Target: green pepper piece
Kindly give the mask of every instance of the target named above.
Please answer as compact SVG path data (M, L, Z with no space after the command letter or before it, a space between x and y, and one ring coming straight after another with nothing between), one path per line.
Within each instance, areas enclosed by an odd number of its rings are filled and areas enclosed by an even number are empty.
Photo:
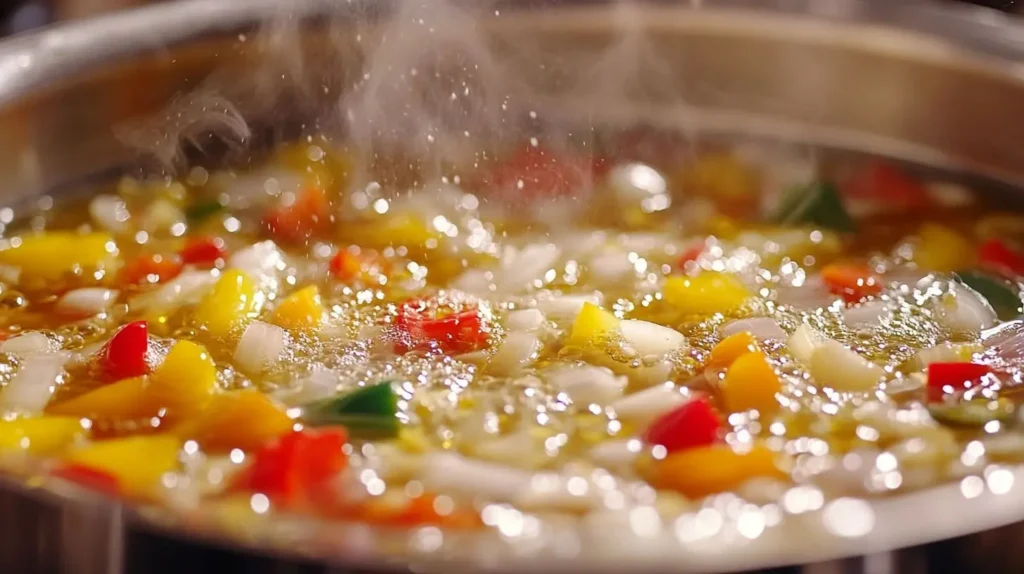
M856 228L854 220L846 210L838 190L834 184L823 182L817 182L796 189L787 194L774 218L777 223L784 224L812 224L840 232L853 232Z
M989 303L995 311L999 319L1004 321L1011 320L1019 316L1024 305L1019 294L1012 287L1010 282L994 275L979 271L962 271L955 274L957 280L981 294Z
M224 205L217 199L210 199L197 202L192 204L186 209L185 213L187 221L191 224L199 223L224 209Z
M347 427L352 434L361 438L383 438L396 436L400 427L397 417L397 399L389 380L375 385L364 387L343 395L314 402L303 407L303 419L312 426L333 425L337 424Z
M993 421L1005 422L1012 419L1015 408L1011 401L1002 398L995 400L973 400L952 404L938 403L928 405L929 413L939 422L948 426L967 428L980 428Z

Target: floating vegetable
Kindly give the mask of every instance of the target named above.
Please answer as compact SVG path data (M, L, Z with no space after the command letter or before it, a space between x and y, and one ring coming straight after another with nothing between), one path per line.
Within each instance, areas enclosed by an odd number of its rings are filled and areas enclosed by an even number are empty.
M149 335L146 321L137 321L123 326L114 335L97 353L94 359L96 372L101 379L109 381L115 381L144 375L149 372L148 356L149 352Z
M720 416L709 402L703 398L695 398L662 415L649 426L644 434L644 440L647 444L663 446L669 454L690 448L709 445L721 439L721 435L724 424Z
M962 271L955 274L957 279L984 297L995 312L998 318L1005 321L1013 319L1021 315L1023 303L1020 295L1010 282L1001 278L979 271ZM991 326L987 324L983 327Z
M3 241L0 245L0 264L21 268L22 275L48 281L56 281L76 272L83 273L111 265L117 252L117 247L112 237L105 233L80 233L51 231L14 240Z
M960 362L947 362L945 363L932 363L927 366L927 389L929 402L942 401L945 396L951 394L958 394L970 389L978 388L982 384L983 380L993 374L992 368L983 364Z
M213 266L218 260L227 258L227 252L224 246L224 241L216 237L201 236L188 239L179 254L182 263L200 266Z
M303 408L303 421L314 426L344 426L355 436L363 438L387 438L397 436L400 426L397 417L397 398L389 381L371 385L337 397L323 400L312 403Z
M709 271L704 271L693 277L672 276L668 278L663 288L665 300L675 309L685 314L733 313L749 301L753 294L735 277L727 274Z
M345 468L347 464L347 457L342 450L348 439L347 433L341 427L292 431L266 445L252 454L252 464L241 474L235 484L235 488L263 493L279 504L292 506L310 502L316 488Z
M434 308L427 302L420 300L413 300L402 304L395 320L395 325L400 337L395 345L396 352L403 353L419 348L435 348L445 353L454 354L467 353L484 348L489 345L489 335L484 329L479 308L465 307L461 309Z
M63 460L67 463L106 474L116 479L120 490L126 494L138 496L150 496L159 485L164 474L173 470L178 466L178 455L182 444L178 438L165 435L156 436L138 436L100 441L69 453Z
M801 224L820 226L824 228L846 233L855 231L856 227L854 221L845 208L837 189L832 183L818 182L791 191L783 200L774 218L775 223L792 225Z
M830 292L843 298L846 303L856 303L868 297L880 295L882 287L877 276L865 265L834 263L825 266L822 271L822 277Z
M674 452L664 459L651 461L646 469L640 468L641 472L655 487L675 490L690 498L699 498L713 494L734 489L750 479L761 477L782 478L786 475L776 465L777 454L763 446L756 445L745 451L726 444L714 444Z

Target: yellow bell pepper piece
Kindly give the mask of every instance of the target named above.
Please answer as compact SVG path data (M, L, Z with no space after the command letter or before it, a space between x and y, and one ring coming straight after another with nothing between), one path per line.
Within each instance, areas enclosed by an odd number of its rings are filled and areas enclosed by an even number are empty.
M74 442L85 437L86 433L79 418L75 417L44 416L40 417L0 421L0 450L23 450L36 455L51 455L70 445Z
M0 247L0 264L19 267L24 275L49 281L61 280L67 274L80 270L88 271L108 266L112 263L117 252L117 247L112 237L105 233L47 232L40 234L23 237L16 246L11 242L4 242L5 246Z
M134 377L99 387L86 393L61 402L47 408L49 414L87 418L97 420L127 421L144 419L158 414L157 409L148 399L147 390L147 381L145 377Z
M728 369L721 385L724 406L728 412L738 412L756 409L763 417L774 413L780 407L775 395L781 391L781 380L763 354L759 352L751 352L738 357Z
M946 272L967 268L973 265L975 257L975 248L971 241L952 229L938 224L928 223L921 226L918 234L920 241L914 254L914 261L922 268L935 271Z
M272 323L293 332L311 331L322 324L325 312L323 308L318 287L314 286L309 286L291 294L280 302L273 312L271 319Z
M728 336L720 342L712 349L707 366L710 369L719 370L724 369L732 365L735 360L741 356L758 350L758 345L756 340L751 333L744 331Z
M163 362L150 376L150 381L146 388L147 399L149 403L165 410L164 417L171 420L183 420L201 411L210 404L217 389L217 371L214 361L203 346L191 341L181 340L174 345Z
M219 341L226 341L239 334L243 329L258 313L263 301L263 297L254 281L243 272L236 270L229 270L224 273L211 290L200 302L195 311L194 320L197 326L207 335Z
M690 498L700 498L713 494L735 489L748 480L758 477L770 477L783 478L784 474L776 464L777 454L762 445L754 445L750 451L741 453L734 451L732 446L725 444L715 444L674 452L664 459L651 461L643 468L637 468L656 488L675 490Z
M255 450L292 429L294 421L286 414L284 408L262 393L254 390L245 390L216 396L205 410L194 418L173 429L172 433L185 440L196 440L205 452L224 453L236 448L246 451Z
M100 441L71 452L64 458L65 462L83 466L109 474L117 479L122 492L131 495L140 495L148 493L158 486L163 475L175 469L178 464L178 455L182 444L179 438L168 435L150 435Z
M673 276L668 278L663 289L664 298L673 307L684 314L705 315L734 312L744 305L753 295L737 278L731 275L709 271L705 271L693 277Z
M610 312L592 303L586 302L577 316L571 328L568 344L577 347L585 347L605 342L618 332L621 322Z

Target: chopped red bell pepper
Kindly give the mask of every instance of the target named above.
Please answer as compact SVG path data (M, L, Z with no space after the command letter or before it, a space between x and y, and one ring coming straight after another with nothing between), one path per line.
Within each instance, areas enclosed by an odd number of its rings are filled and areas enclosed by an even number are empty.
M263 493L278 503L288 505L300 504L307 501L315 488L344 469L347 464L347 457L342 449L348 438L346 430L341 427L330 427L289 432L254 453L252 465L241 476L236 484L238 488Z
M118 277L118 282L124 285L137 285L153 283L161 283L174 278L181 272L183 266L181 260L176 256L153 254L145 254L126 264L120 271Z
M643 436L645 443L652 445L660 445L666 448L669 453L711 444L720 441L724 424L722 419L715 409L705 398L698 397L662 415L650 425Z
M703 253L706 247L703 242L685 249L679 257L676 267L681 270L685 269L686 265L691 262L696 261Z
M100 378L107 381L116 381L148 374L150 367L148 362L149 354L149 345L148 326L146 321L137 321L123 326L112 337L96 354L96 363Z
M605 162L587 157L556 153L536 146L525 146L516 153L490 170L485 182L494 189L498 189L512 199L523 200L567 196L577 192L593 179L596 173L605 169Z
M931 204L931 199L925 187L919 182L892 164L880 161L876 161L871 163L849 180L842 190L844 197L849 200L870 203L873 207L886 211L902 211L908 209L925 207Z
M869 296L878 296L882 291L882 287L876 275L866 265L836 263L827 265L822 269L822 277L830 292L841 297L848 303L856 303Z
M1015 249L1000 239L993 238L985 241L979 246L978 261L981 267L1008 277L1024 275L1024 252Z
M489 335L484 330L479 310L475 308L457 310L446 315L447 309L430 309L427 303L421 300L411 300L400 306L395 322L399 337L395 345L396 352L404 353L414 349L435 348L449 354L462 354L485 348L489 343Z
M329 269L332 276L336 279L342 281L351 281L362 277L366 269L366 263L365 259L362 255L354 253L346 249L340 249L332 258L329 263Z
M264 218L264 224L276 240L287 243L302 243L326 229L330 222L330 205L327 195L322 188L311 186L300 191L291 204L278 206L270 210Z
M213 266L217 260L227 256L227 252L224 246L224 242L221 238L215 237L197 237L188 239L179 254L183 263L196 265Z
M86 466L73 463L63 463L50 472L51 476L57 477L105 494L116 496L120 494L120 484L117 476Z
M993 370L989 366L976 363L930 363L927 368L927 393L929 402L940 402L947 394L960 393L969 389L978 387L985 377L992 374Z

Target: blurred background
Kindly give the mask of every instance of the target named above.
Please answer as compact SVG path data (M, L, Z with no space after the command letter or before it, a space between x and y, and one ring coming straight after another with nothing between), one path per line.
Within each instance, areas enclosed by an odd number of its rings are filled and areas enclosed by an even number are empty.
M52 22L83 18L107 12L168 0L0 0L0 19L3 23L0 34L9 35L45 25ZM1014 13L1024 14L1024 0L961 0L966 3L994 8ZM954 2L958 0L934 0L942 2Z

